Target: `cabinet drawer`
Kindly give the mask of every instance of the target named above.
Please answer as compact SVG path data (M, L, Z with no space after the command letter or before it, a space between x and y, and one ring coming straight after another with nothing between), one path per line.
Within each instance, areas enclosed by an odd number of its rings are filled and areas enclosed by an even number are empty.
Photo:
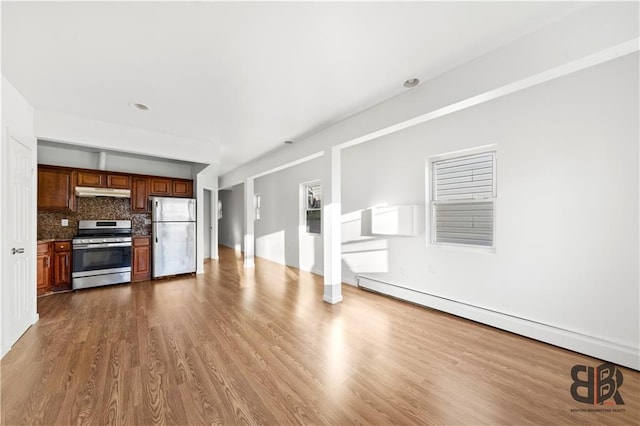
M150 244L150 237L146 236L141 236L143 237L134 237L133 240L133 245L134 247L145 246L149 246Z
M71 242L67 241L57 241L55 242L54 243L54 251L58 252L63 251L70 251L71 249Z

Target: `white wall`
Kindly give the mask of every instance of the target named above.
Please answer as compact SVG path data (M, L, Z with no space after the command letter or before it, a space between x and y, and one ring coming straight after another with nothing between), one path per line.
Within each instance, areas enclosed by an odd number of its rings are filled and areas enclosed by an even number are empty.
M277 262L319 274L323 274L323 241L320 235L306 234L300 226L300 185L306 182L321 179L321 159L315 159L293 167L255 179L254 193L261 195L261 219L255 222L255 255Z
M190 163L173 161L160 159L144 158L138 155L129 155L123 153L106 152L106 170L127 173L145 174L190 179L192 178L192 168ZM92 169L98 169L99 153L89 151L80 147L77 148L71 145L52 146L38 142L38 163L51 165Z
M497 144L497 162L496 253L426 244L424 225L418 237L363 238L358 236L359 224L343 226L343 277L352 282L358 273L431 294L581 334L631 348L639 348L639 233L638 95L638 55L634 54L377 140L343 151L342 203L345 216L376 204L418 204L425 212L425 161L430 156L490 144Z
M228 189L218 191L219 198L222 202L222 217L218 222L219 235L218 240L219 244L238 250L244 250L244 184L240 184Z
M7 211L9 203L13 201L5 186L8 181L5 149L8 145L7 137L9 132L17 137L32 150L32 164L34 171L37 166L36 141L34 134L34 111L32 107L7 79L2 75L2 145L0 149L0 222L1 226L0 235L0 330L4 330L9 323L7 315L12 314L5 303L8 299L3 294L15 293L10 286L24 285L7 278L7 263L10 250L7 230L11 229L12 224L6 223L6 216L1 213ZM30 214L31 231L30 243L25 249L33 261L29 273L30 277L29 281L31 293L30 302L31 308L29 312L24 313L25 317L33 318L33 322L37 322L36 285L36 208L36 178L35 172L32 181L33 195L32 200L33 210ZM4 355L15 342L6 340L4 332L0 331L0 357Z

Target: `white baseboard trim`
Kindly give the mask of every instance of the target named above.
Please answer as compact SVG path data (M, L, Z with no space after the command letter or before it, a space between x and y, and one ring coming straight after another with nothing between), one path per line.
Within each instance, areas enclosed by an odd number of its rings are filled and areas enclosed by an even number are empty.
M640 349L597 338L571 331L479 307L434 295L393 283L385 282L369 277L357 275L358 286L370 290L445 312L537 340L607 361L636 370L640 370Z
M357 279L358 278L352 279L343 277L342 279L342 283L357 287L358 286Z
M347 284L356 287L358 286L356 279L352 279L346 278L343 277L341 281L342 281L343 284ZM319 270L315 268L308 272L321 276L324 276L324 272L323 270Z
M324 276L324 271L322 269L312 268L309 272L320 276Z

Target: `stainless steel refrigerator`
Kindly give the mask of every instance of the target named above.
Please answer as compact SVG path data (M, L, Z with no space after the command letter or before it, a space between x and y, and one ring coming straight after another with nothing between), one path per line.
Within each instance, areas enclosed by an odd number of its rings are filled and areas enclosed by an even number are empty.
M160 197L151 197L152 205L152 234L153 240L152 255L153 259L152 266L152 274L153 278L171 275L196 272L196 199Z

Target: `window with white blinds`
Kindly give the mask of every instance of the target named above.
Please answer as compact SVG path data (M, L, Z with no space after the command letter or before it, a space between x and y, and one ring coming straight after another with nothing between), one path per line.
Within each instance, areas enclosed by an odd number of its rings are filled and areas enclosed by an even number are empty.
M446 243L490 247L494 247L494 212L496 193L495 152L486 152L480 154L452 157L432 162L432 241L436 243Z

